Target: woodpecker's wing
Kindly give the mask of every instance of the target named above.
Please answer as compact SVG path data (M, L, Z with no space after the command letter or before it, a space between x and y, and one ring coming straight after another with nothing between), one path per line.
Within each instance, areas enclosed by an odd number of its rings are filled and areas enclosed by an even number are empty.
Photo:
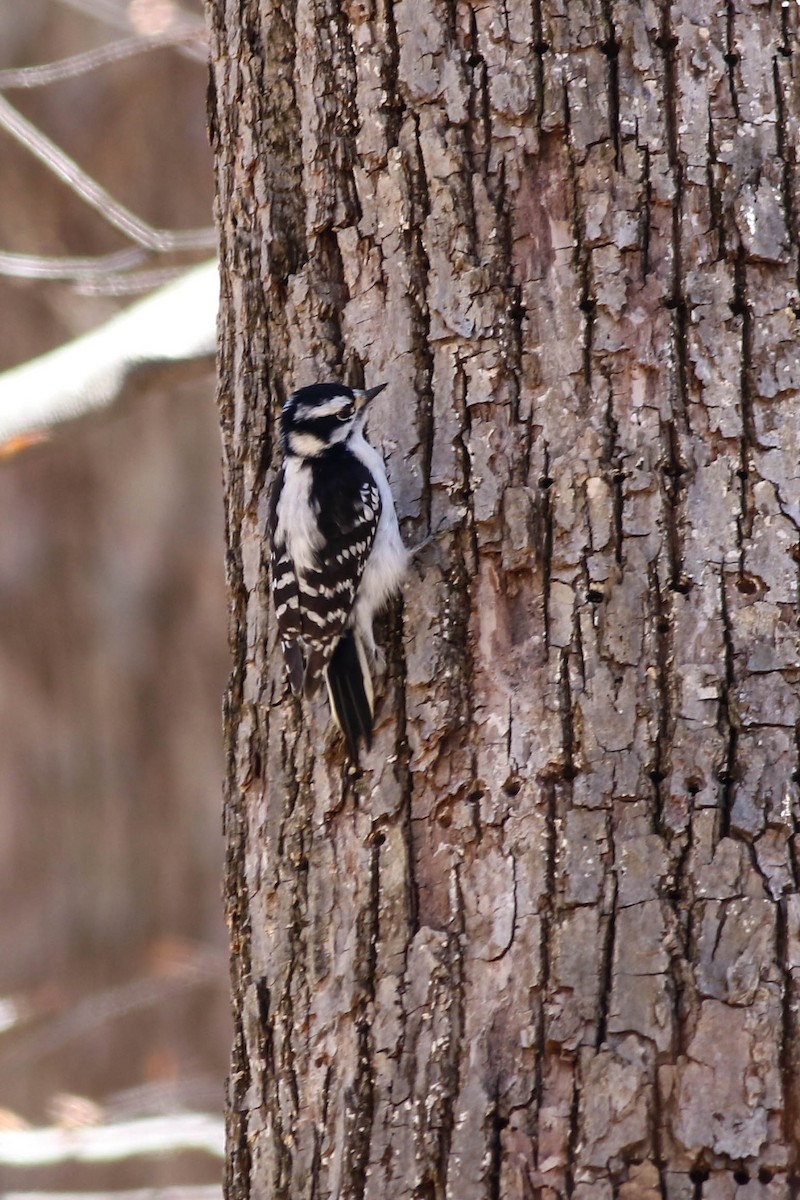
M298 572L299 603L303 642L308 650L305 678L305 691L309 696L314 693L348 622L365 566L373 546L381 513L381 501L378 486L366 466L344 448L341 455L329 455L312 462L313 481L311 492L317 507L321 543L313 567Z
M303 656L298 642L302 635L302 622L298 581L294 565L288 552L285 539L277 537L278 505L285 478L285 473L283 465L274 482L270 499L269 528L271 548L272 590L274 606L285 659L292 689L296 692L302 691L303 675Z

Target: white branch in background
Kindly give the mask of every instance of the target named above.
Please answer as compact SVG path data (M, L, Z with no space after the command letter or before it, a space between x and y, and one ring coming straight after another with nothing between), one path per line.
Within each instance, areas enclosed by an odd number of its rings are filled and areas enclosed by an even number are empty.
M202 1113L179 1113L164 1117L154 1117L119 1123L76 1128L65 1128L56 1126L0 1132L0 1164L21 1167L40 1166L68 1162L103 1162L124 1160L136 1155L148 1155L187 1150L203 1151L217 1158L224 1157L224 1124L221 1118Z
M0 1200L223 1200L222 1188L216 1185L194 1186L159 1187L112 1192L43 1192L39 1191L9 1192L0 1192Z
M98 329L61 348L0 375L0 446L110 408L135 393L209 372L216 348L216 318L218 303L218 271L215 259L189 271L180 279L136 303Z

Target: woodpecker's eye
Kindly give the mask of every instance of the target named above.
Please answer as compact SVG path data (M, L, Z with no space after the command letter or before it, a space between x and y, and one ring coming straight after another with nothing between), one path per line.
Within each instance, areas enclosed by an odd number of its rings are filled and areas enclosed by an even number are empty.
M337 420L343 422L349 420L352 416L352 409L349 408L342 411L337 414Z

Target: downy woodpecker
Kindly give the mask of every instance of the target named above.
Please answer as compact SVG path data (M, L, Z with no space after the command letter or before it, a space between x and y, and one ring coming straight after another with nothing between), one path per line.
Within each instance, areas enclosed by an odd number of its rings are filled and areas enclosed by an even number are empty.
M368 405L386 385L363 390L326 382L294 391L283 408L281 422L282 463L271 496L272 590L278 626L292 690L312 697L324 676L334 717L344 736L350 757L357 764L360 740L370 747L373 724L373 693L370 668L378 658L373 632L373 618L399 589L409 558L400 536L395 508L381 455L364 438L363 427Z

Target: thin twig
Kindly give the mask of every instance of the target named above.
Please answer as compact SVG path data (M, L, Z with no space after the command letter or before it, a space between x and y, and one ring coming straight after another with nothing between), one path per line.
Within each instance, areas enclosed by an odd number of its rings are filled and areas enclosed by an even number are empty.
M214 231L207 228L174 232L154 229L117 201L54 143L43 134L4 98L0 96L0 124L36 157L45 164L90 206L94 208L113 226L147 249L157 252L209 248L215 244L216 238Z
M205 45L205 33L202 24L193 22L190 26L185 24L158 34L129 37L52 63L15 69L0 70L0 89L29 88L44 86L79 76L105 65L116 63L132 56L159 48L189 43L196 41Z
M0 1193L0 1200L222 1200L222 1188L218 1185L200 1185L196 1186L182 1186L150 1188L136 1190L92 1192L35 1192L29 1191Z
M168 285L184 275L187 269L185 264L180 266L157 268L132 272L125 274L109 274L105 276L90 277L76 282L74 290L80 295L97 295L116 296L135 295Z
M52 257L0 252L0 275L13 277L46 280L76 280L100 278L106 275L130 270L147 262L151 256L145 249L130 249L102 256L68 257Z
M112 27L129 31L131 24L125 10L118 5L104 0L59 0L63 5L103 22ZM180 46L179 51L182 55L205 62L208 58L206 49L199 50L191 46Z

